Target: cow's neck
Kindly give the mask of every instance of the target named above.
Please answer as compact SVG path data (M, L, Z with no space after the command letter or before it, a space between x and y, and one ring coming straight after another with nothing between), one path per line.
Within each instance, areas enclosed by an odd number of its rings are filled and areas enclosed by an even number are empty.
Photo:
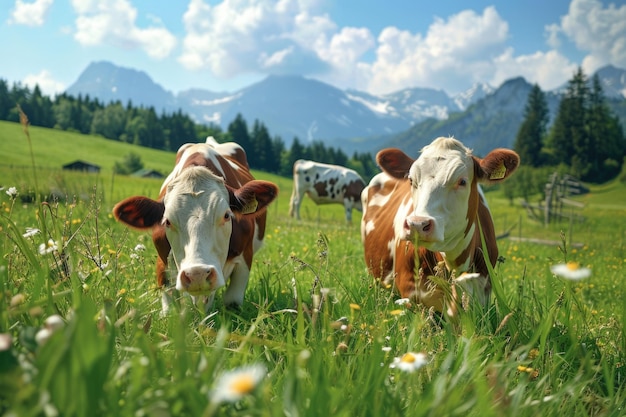
M443 253L446 265L450 271L455 271L457 276L464 272L466 272L470 269L473 256L474 247L473 243L476 226L477 225L473 224L468 228L467 233L464 233L456 239L452 239L457 243L451 249Z

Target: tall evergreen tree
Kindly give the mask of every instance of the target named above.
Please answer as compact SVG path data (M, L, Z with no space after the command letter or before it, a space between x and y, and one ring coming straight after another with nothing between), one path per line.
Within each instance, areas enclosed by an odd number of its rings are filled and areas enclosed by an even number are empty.
M278 174L282 172L283 155L286 151L285 144L280 136L275 136L272 141L272 158L270 167L269 172Z
M626 150L626 144L623 131L617 118L613 116L607 104L599 78L596 74L592 79L592 85L589 98L587 121L587 131L591 145L589 153L591 167L587 177L593 182L603 182L614 177L620 172Z
M288 177L292 176L293 170L293 165L297 160L306 158L305 153L305 149L298 137L294 137L289 151L285 152L281 165L281 174Z
M520 156L521 160L523 164L535 167L540 166L542 162L541 157L541 152L547 129L547 125L549 120L549 113L545 95L536 83L529 94L524 114L524 119L517 134L514 145L514 148Z
M557 163L563 163L572 167L575 175L582 176L588 168L588 159L584 153L589 147L589 139L585 128L586 118L586 105L589 94L586 77L580 67L568 84L566 92L560 103L556 117L548 138L547 147L554 160L550 162Z
M7 120L11 109L13 106L9 94L9 86L6 80L0 78L0 120Z
M248 155L248 160L251 167L266 171L271 171L271 165L275 164L271 139L268 131L264 124L257 120L255 120L251 136L252 146L252 153Z
M239 144L246 152L249 160L250 159L250 155L253 151L253 149L247 124L245 120L242 115L238 113L234 120L228 125L227 131L229 135L231 140Z

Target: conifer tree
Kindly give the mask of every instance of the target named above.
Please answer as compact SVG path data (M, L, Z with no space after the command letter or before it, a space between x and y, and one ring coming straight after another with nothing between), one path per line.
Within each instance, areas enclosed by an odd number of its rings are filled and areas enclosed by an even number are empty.
M586 83L586 77L580 67L568 84L566 92L560 103L556 117L549 135L547 147L554 160L550 161L557 164L562 163L572 167L575 175L582 176L588 168L588 162L585 155L580 155L588 146L588 137L585 129L586 105L589 93Z
M626 143L623 132L617 117L613 116L607 104L599 78L596 74L592 79L592 84L589 99L587 122L587 129L591 146L589 152L591 167L587 177L596 182L603 182L614 177L620 172L623 158L626 153Z
M252 151L248 156L248 160L251 167L263 170L268 171L271 164L274 159L271 139L268 131L264 124L257 120L255 120L251 136L252 146Z
M529 94L527 103L525 108L524 119L517 134L515 141L514 148L519 154L523 164L536 167L541 165L541 152L547 127L549 117L549 113L545 95L536 83Z
M227 131L229 135L231 140L237 143L245 150L249 160L250 160L250 155L253 151L251 140L246 121L240 113L238 113L234 120L228 125Z

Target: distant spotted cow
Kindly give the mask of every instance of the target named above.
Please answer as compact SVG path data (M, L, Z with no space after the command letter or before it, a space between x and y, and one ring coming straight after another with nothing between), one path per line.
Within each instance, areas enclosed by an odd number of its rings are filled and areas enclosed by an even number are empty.
M209 137L206 143L182 145L178 151L174 169L164 182L158 200L140 196L130 197L115 205L113 212L118 220L134 228L152 230L152 236L158 255L156 270L158 285L166 287L169 283L168 266L173 267L177 290L191 294L195 302L202 298L206 311L211 307L216 290L230 281L224 295L224 304L238 306L242 304L254 253L258 250L264 237L266 220L266 206L277 197L278 190L275 184L265 181L254 180L250 173L244 149L234 143L219 144ZM163 308L167 311L169 296L167 290L163 294Z
M372 275L388 285L394 285L401 297L410 299L452 316L456 314L458 302L457 289L461 289L484 306L489 300L491 289L487 260L493 267L498 257L493 221L478 182L502 182L515 171L519 163L519 156L511 150L499 149L492 151L483 159L476 157L460 142L452 138L438 138L422 150L417 161L397 149L383 149L377 155L377 162L383 172L374 177L362 194L364 211L361 226L367 267ZM481 239L481 230L484 237L485 255ZM452 280L449 287L443 282Z
M297 160L293 166L293 190L290 205L290 216L300 219L299 211L303 196L306 194L317 204L339 203L344 205L346 220L351 223L353 208L362 211L361 198L361 193L365 186L364 182L357 172L345 167L304 160Z

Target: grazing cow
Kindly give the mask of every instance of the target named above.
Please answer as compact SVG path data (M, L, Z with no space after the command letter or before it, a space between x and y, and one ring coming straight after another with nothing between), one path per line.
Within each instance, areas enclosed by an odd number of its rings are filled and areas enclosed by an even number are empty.
M260 248L265 231L267 205L277 197L278 189L275 184L265 181L255 180L251 175L244 150L235 143L219 144L210 136L206 143L186 144L179 148L174 169L164 181L158 200L139 196L130 197L117 204L113 210L115 217L126 225L143 230L152 229L152 238L158 253L156 270L158 286L168 286L168 264L176 267L176 289L190 294L196 303L201 296L207 311L211 307L216 290L230 281L223 298L225 306L242 306L254 253ZM169 300L168 290L163 292L163 310L167 311Z
M498 256L493 221L478 182L492 183L501 181L510 176L519 164L519 157L515 152L505 149L494 150L482 159L472 155L470 150L454 138L438 138L422 149L420 157L415 160L397 149L383 149L377 155L377 163L384 171L374 177L362 194L364 210L361 225L366 264L371 274L388 286L394 284L401 297L411 299L453 317L456 313L458 300L456 286L483 305L487 304L492 290L487 261L494 267ZM488 257L483 253L481 237L482 232ZM449 288L441 279L453 279Z
M297 160L293 166L293 178L294 182L290 205L290 216L300 219L299 209L305 193L317 204L339 203L344 205L346 220L351 223L353 207L362 212L361 199L361 193L365 186L364 182L357 172L351 169L340 166L305 160Z

